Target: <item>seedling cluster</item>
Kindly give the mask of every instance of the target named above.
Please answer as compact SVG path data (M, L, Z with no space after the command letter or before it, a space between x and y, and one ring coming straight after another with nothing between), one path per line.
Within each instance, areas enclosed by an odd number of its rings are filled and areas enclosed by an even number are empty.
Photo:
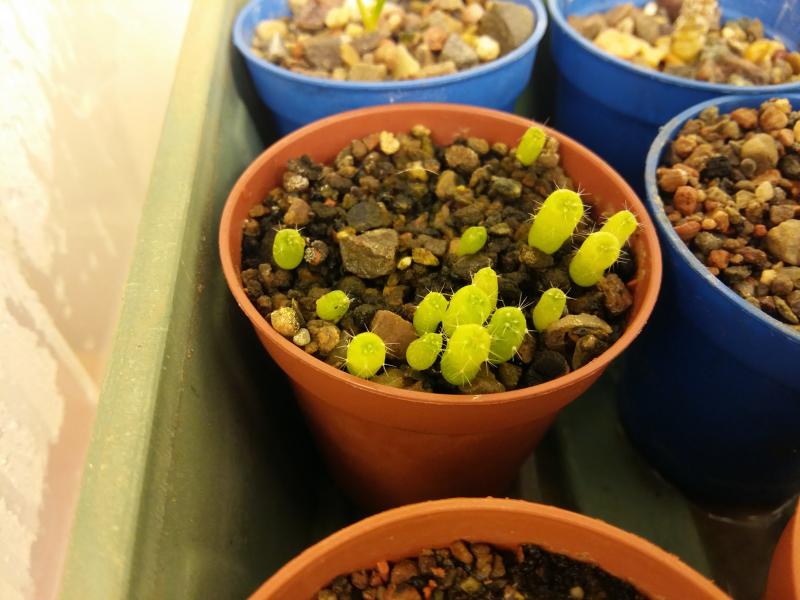
M484 364L499 364L513 359L528 333L528 322L522 308L515 306L498 307L498 274L490 267L485 267L474 274L471 283L455 291L449 299L439 292L429 292L418 305L413 317L413 326L419 337L408 345L405 358L412 370L423 371L438 368L446 381L455 386L464 386L473 381ZM580 287L594 286L618 259L621 249L638 225L631 211L623 210L610 217L600 230L589 234L572 257L568 269L571 280ZM527 240L529 245L547 254L554 254L571 238L584 215L584 205L578 193L567 189L558 189L548 196L534 217ZM372 331L353 336L347 346L345 367L352 375L370 379L384 366L387 352L385 342ZM533 307L530 317L535 331L544 332L563 316L567 298L563 290L554 287L545 291ZM303 259L305 240L296 229L283 229L277 232L273 246L273 259L283 269L295 269ZM337 323L348 311L351 301L343 291L335 290L319 298L316 303L316 313L322 319ZM542 130L532 127L525 133L517 149L516 157L525 167L534 164L545 146L546 136ZM465 230L458 241L456 252L459 256L477 253L487 241L487 230L480 225Z

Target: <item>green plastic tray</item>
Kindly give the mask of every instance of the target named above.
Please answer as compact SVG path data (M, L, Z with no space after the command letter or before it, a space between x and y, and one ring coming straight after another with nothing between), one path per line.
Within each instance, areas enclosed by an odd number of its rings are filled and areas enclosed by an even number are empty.
M66 600L242 598L301 549L362 515L343 498L322 467L283 376L267 357L224 285L217 254L217 224L227 193L248 163L274 138L265 110L258 104L243 66L230 45L230 27L241 2L220 0L196 2L191 13L144 212L113 352L100 399L60 596ZM772 546L787 516L786 511L743 521L723 521L695 508L641 463L623 436L616 419L614 396L619 369L613 367L593 389L564 411L536 454L522 467L513 496L548 502L598 517L643 536L674 553L743 599L756 598L762 586ZM531 106L547 106L548 99L528 93L517 107L525 115ZM547 51L542 49L539 70L547 73Z

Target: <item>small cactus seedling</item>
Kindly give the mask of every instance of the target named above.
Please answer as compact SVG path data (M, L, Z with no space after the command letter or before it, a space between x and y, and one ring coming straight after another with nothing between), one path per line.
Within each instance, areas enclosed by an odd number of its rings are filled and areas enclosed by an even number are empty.
M498 274L490 267L484 267L475 273L472 280L473 284L485 292L489 298L491 308L493 311L497 304L498 294Z
M573 233L584 212L584 207L579 195L573 191L565 189L559 189L550 194L536 215L529 232L528 244L548 254L556 252Z
M474 254L482 249L487 240L487 232L485 227L481 226L473 226L466 229L458 241L457 254L461 256L470 254Z
M532 313L533 323L537 331L544 331L550 325L561 318L566 302L566 295L561 289L553 287L544 292L534 307Z
M365 32L372 32L376 30L385 1L386 0L375 0L369 8L364 0L356 0L363 24Z
M306 242L297 229L287 228L278 231L275 236L273 244L273 260L281 269L291 270L297 267L303 259Z
M316 300L316 312L320 319L334 322L338 322L346 313L350 305L350 300L346 293L340 290L334 290L322 296Z
M345 364L348 371L355 376L367 379L373 377L384 364L386 356L386 347L382 339L373 332L363 332L353 337L348 344Z
M475 285L467 285L458 290L451 298L448 308L441 323L447 336L452 336L457 327L466 324L473 324L482 325L492 312L490 297L481 289Z
M628 239L636 229L638 225L636 218L633 213L627 210L623 210L618 212L609 218L599 231L613 234L617 239L621 247L625 244Z
M443 335L440 333L426 333L421 337L411 342L406 351L406 360L410 367L415 370L420 371L426 370L434 364L440 353L443 345Z
M456 328L449 339L441 360L441 370L444 377L450 384L458 386L467 384L475 377L483 364L488 361L491 344L491 335L486 329L477 324L465 324Z
M413 324L418 335L435 332L444 317L448 307L448 301L441 293L432 291L427 294L416 308L413 318Z
M516 158L523 166L530 166L537 160L546 142L546 136L543 130L537 127L530 127L522 137L516 151Z
M490 357L492 362L500 363L510 360L515 354L520 346L527 331L527 327L525 317L521 309L515 306L501 308L494 312L487 328L491 336Z
M578 286L587 287L594 285L601 279L606 269L610 267L618 258L620 253L620 243L615 235L606 231L599 231L589 235L585 240L571 261L569 267L569 276Z

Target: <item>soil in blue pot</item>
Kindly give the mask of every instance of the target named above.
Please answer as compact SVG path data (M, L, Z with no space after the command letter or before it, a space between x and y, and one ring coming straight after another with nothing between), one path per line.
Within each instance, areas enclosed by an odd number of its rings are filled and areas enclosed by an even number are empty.
M262 58L297 73L336 80L364 81L411 80L452 74L493 61L517 48L533 33L535 22L533 12L526 6L512 2L477 0L465 3L460 0L411 1L386 4L381 0L375 3L334 0L289 1L292 16L262 21L257 27L252 40L252 51Z

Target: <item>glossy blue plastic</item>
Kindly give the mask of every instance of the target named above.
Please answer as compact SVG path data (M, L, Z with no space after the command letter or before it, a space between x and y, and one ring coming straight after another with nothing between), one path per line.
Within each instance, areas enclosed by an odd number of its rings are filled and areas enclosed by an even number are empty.
M538 45L547 27L547 13L540 0L512 0L530 7L534 13L535 21L533 34L520 46L497 60L452 75L407 81L363 82L340 81L306 76L279 67L255 55L249 47L255 26L263 19L277 18L290 14L286 0L254 0L244 7L237 18L233 30L233 42L244 57L260 98L273 113L278 131L283 134L323 117L359 107L404 102L453 102L503 110L511 112L517 99L529 82Z
M800 91L800 82L773 86L744 87L695 81L664 74L614 57L595 47L593 43L579 35L566 21L568 14L584 15L607 10L621 0L548 0L552 22L551 35L552 53L558 69L555 127L586 145L617 169L640 194L644 194L643 169L648 149L659 128L676 114L698 103L724 95L780 95ZM723 20L745 16L760 18L770 34L778 36L792 50L800 43L800 0L722 0ZM635 4L643 4L645 0L637 0Z
M707 501L731 505L778 505L800 491L800 334L745 301L708 271L676 234L663 209L656 182L656 171L663 153L684 123L709 106L717 105L723 114L741 106L758 106L770 96L724 97L692 107L671 120L656 138L648 154L645 175L647 189L646 204L656 224L663 251L664 280L656 310L634 349L627 354L625 391L620 401L621 419L632 441L659 471L691 495ZM788 95L794 107L800 107L800 95Z

